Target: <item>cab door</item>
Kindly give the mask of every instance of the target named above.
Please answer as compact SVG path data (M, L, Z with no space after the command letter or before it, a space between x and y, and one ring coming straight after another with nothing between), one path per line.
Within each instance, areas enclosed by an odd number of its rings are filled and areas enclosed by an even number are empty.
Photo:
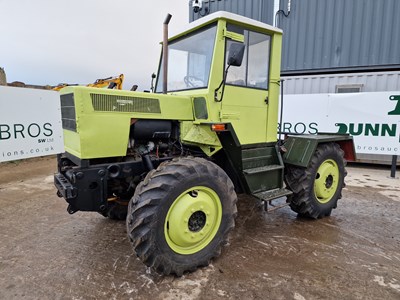
M241 144L252 144L265 142L267 137L268 90L269 74L269 68L271 36L266 34L243 29L242 32L244 37L245 51L243 60L240 67L232 66L229 68L226 79L226 84L222 102L221 119L222 122L231 123ZM227 59L229 56L229 48L232 43L241 43L226 37L225 70L227 67Z

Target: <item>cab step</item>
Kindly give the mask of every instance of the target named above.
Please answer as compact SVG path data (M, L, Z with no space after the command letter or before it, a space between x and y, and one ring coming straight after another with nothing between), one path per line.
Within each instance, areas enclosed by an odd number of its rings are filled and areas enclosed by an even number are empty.
M243 170L243 173L247 175L260 174L260 173L269 172L276 170L282 170L284 167L280 165L269 165L267 166L263 166L249 169Z
M271 212L278 209L289 205L289 202L282 198L292 194L292 191L289 190L285 188L280 188L282 189L277 189L255 193L254 192L253 196L259 199L263 202L265 211L267 212Z

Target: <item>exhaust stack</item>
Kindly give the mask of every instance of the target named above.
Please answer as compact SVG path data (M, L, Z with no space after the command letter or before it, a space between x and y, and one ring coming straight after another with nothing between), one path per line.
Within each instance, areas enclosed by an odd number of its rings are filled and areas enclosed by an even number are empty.
M168 65L168 25L172 16L171 14L167 14L166 18L163 24L163 94L167 94L167 84Z

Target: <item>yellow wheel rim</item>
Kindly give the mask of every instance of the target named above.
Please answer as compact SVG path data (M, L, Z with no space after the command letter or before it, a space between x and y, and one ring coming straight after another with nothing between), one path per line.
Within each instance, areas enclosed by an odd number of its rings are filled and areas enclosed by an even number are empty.
M202 186L197 186L187 190L177 197L169 209L165 220L164 229L165 238L170 248L177 253L187 255L193 254L205 248L214 238L220 226L222 217L222 205L219 197L212 189Z
M318 201L323 204L327 203L332 199L335 194L339 184L339 169L337 163L331 159L326 159L320 166L317 171L314 184L314 190L315 196Z

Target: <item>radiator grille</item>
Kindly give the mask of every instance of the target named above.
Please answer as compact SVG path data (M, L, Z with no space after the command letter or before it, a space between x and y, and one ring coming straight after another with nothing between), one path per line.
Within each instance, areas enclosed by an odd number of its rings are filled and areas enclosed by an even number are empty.
M76 132L76 118L73 93L61 95L60 100L61 98L61 105L62 125L63 129L71 130Z
M128 112L151 113L161 113L159 99L147 98L125 96L113 95L97 94L91 93L92 104L95 111L100 111L107 112L107 111L114 112Z

